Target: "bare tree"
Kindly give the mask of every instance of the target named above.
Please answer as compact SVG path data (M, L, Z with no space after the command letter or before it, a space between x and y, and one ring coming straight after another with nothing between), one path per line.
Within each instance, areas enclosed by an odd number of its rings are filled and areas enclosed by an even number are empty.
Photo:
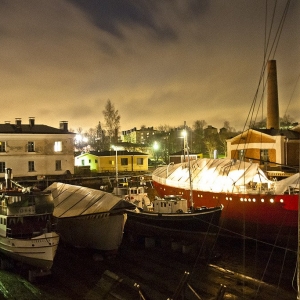
M105 106L105 110L103 110L103 113L108 134L110 141L110 143L114 143L118 142L118 138L120 126L120 116L118 110L115 109L114 104L108 99Z
M280 128L283 129L287 129L292 126L293 122L293 118L289 115L285 114L282 119L281 117L280 120Z

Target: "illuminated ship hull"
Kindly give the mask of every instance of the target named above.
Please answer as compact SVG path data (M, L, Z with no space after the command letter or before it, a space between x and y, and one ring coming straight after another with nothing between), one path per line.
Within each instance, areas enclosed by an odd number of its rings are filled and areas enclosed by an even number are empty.
M263 172L259 169L258 165L239 161L234 162L229 159L198 159L191 162L191 166L192 194L195 207L214 207L222 204L224 207L221 215L220 226L220 233L235 237L243 237L257 239L268 240L269 242L293 246L297 240L298 224L299 175L300 174L296 174L291 177L278 182L274 182L267 179ZM190 197L189 178L189 170L186 162L178 164L160 167L155 170L152 175L153 185L160 197L170 194L176 194L181 195L186 198Z

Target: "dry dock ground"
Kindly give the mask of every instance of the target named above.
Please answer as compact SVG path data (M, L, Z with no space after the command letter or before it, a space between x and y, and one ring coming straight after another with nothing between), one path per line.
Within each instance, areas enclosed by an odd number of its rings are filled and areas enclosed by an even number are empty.
M0 299L63 299L135 299L158 300L175 299L270 299L285 300L296 299L295 284L293 277L296 257L295 253L282 249L274 249L266 246L260 247L252 244L246 245L240 241L231 241L226 239L210 240L206 247L196 247L192 245L182 245L155 240L134 239L126 234L118 253L106 256L91 250L77 249L60 244L52 269L51 275L37 278L35 282L29 282L26 268L20 265L10 270L0 270Z

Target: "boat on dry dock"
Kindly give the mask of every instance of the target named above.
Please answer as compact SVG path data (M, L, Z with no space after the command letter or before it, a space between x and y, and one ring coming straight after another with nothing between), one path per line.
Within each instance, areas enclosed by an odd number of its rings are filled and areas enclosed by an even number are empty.
M54 210L53 214L57 221L57 230L60 235L61 241L72 246L82 248L88 248L106 251L114 251L118 249L122 241L124 228L127 217L126 210L134 209L134 205L124 200L117 196L110 193L85 187L55 182L46 189L52 192L54 204Z
M287 239L297 237L298 222L299 176L298 172L292 177L278 181L269 180L264 173L259 167L257 163L243 162L230 159L204 159L191 161L193 188L192 192L194 201L196 207L223 205L224 207L220 222L225 234L236 235L246 234L246 236L254 238L273 239ZM155 170L152 175L153 185L160 196L172 194L177 194L186 197L189 195L189 173L187 163L181 163L166 167L160 167Z
M145 184L140 185L142 186L134 187L128 187L128 194L123 198L127 201L136 205L136 209L127 212L128 218L126 226L126 230L144 235L162 236L190 240L199 239L199 234L208 233L212 234L217 232L220 218L223 207L222 205L211 207L206 207L204 206L196 208L194 207L192 199L188 200L178 195L166 195L163 197L155 197L153 201L150 200L145 190L147 188ZM142 179L140 183L144 183Z
M41 191L34 188L24 188L12 180L12 170L7 167L5 177L5 185L1 187L0 204L0 251L6 256L18 261L43 270L50 270L55 256L59 241L59 235L53 230L53 216L52 218L53 209L52 194L48 191Z

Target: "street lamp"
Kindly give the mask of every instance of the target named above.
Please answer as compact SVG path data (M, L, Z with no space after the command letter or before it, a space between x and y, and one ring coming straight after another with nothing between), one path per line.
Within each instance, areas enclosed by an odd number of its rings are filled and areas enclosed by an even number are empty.
M184 157L183 161L185 162L185 156L186 152L187 148L186 150L187 138L187 133L185 129L184 129L182 133L183 141L183 153Z
M188 169L189 175L190 193L190 206L191 210L194 210L193 194L192 187L193 189L192 185L191 170L190 159L189 148L187 140L187 133L185 127L185 122L184 125L184 129L182 133L182 134L184 141L184 155L185 155L185 151L187 152L188 160ZM185 156L184 157L184 162L185 160Z
M113 145L112 146L112 147L115 151L115 165L116 181L116 192L118 195L118 147Z

